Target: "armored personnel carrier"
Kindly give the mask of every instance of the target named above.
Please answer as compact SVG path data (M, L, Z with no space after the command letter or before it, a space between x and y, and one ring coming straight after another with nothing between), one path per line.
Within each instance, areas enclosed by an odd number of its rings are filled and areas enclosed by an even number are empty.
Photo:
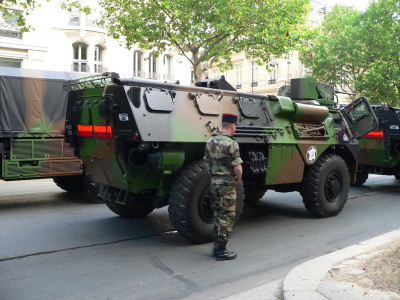
M68 80L75 79L80 75L75 73L0 67L0 162L1 166L0 178L7 181L12 180L43 178L52 178L59 187L67 191L81 191L88 190L81 166L83 161L73 155L73 150L64 143L65 118L67 94L63 87L63 83Z
M379 126L376 130L369 133L362 138L359 143L359 162L357 176L354 185L359 186L364 184L368 178L369 173L370 174L394 175L396 179L400 179L400 108L380 105L373 105L372 107L379 122Z
M210 241L213 215L210 203L210 176L203 160L205 144L211 137L219 132L222 114L229 113L240 115L234 138L239 142L244 171L243 183L238 185L237 216L242 211L243 201L255 201L261 198L267 189L283 192L299 191L307 210L313 215L319 217L328 217L336 215L341 211L347 199L350 181L354 181L357 169L358 139L376 127L377 121L367 100L362 97L344 109L335 108L333 87L317 83L309 78L292 80L290 89L291 97L250 94L236 91L224 78L197 82L195 87L141 80L119 78L118 74L111 73L72 82L66 86L69 90L66 123L66 140L74 148L76 156L82 159L86 174L97 187L98 196L103 198L108 207L118 215L129 218L142 217L167 204L171 222L181 235L196 243Z

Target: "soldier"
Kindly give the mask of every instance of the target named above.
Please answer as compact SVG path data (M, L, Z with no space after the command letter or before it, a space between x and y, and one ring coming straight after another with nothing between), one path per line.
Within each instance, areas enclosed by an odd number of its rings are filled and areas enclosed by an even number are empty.
M242 175L242 169L238 143L230 137L235 133L238 116L230 114L223 114L222 119L222 129L220 133L208 141L206 146L204 159L208 166L211 177L211 186L212 202L214 213L214 226L213 230L214 240L214 245L213 254L216 260L231 260L237 257L236 252L230 252L225 248L234 225L236 202L236 185L241 181Z

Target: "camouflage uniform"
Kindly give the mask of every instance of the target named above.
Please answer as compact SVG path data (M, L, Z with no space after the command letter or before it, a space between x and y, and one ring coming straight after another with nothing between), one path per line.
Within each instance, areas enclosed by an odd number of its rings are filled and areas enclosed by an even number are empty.
M214 226L213 231L214 237L218 245L224 245L228 242L229 236L233 228L235 218L236 196L236 183L234 170L234 166L242 163L240 156L238 143L234 140L225 132L222 132L208 141L206 146L204 160L208 164L211 177L211 190L214 213Z

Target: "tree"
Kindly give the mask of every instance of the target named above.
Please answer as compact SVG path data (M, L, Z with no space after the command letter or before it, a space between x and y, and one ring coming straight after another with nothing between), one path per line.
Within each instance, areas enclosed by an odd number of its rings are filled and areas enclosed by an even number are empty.
M344 6L335 6L332 11L328 14L320 27L316 29L314 37L301 51L300 59L311 69L311 75L318 80L338 86L346 90L369 97L370 103L385 103L389 93L392 105L399 104L400 86L400 58L399 54L400 14L400 2L396 0L374 0L363 14L353 8Z
M312 76L322 82L339 86L344 90L350 89L351 92L356 92L355 84L359 78L362 78L368 64L368 59L363 51L363 47L359 39L362 29L359 24L361 19L362 14L358 11L351 7L337 5L326 16L321 26L314 29L314 38L300 50L300 58L311 71Z
M244 51L250 57L257 58L259 62L268 62L271 55L280 56L295 48L299 44L309 8L309 0L206 0L113 0L99 0L98 4L103 9L100 23L106 27L113 38L118 39L129 48L136 44L143 49L156 49L156 54L164 51L170 47L174 47L192 63L196 81L200 79L202 71L199 65L203 62L210 62L223 69L232 68L231 53Z
M375 98L377 103L384 103L386 99L394 106L400 105L400 49L399 45L400 27L400 2L397 0L382 0L378 1L374 0L369 6L363 16L364 20L363 26L364 30L364 39L365 51L371 58L368 71L363 81L358 83L359 91L364 91L371 99Z

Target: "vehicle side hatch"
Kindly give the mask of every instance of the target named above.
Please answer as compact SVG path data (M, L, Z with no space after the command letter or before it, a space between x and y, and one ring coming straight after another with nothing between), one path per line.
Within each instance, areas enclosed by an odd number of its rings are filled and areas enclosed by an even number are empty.
M349 125L351 131L356 139L360 139L365 135L378 127L378 121L375 115L371 106L368 101L366 97L360 97L352 103L341 109L344 117Z

